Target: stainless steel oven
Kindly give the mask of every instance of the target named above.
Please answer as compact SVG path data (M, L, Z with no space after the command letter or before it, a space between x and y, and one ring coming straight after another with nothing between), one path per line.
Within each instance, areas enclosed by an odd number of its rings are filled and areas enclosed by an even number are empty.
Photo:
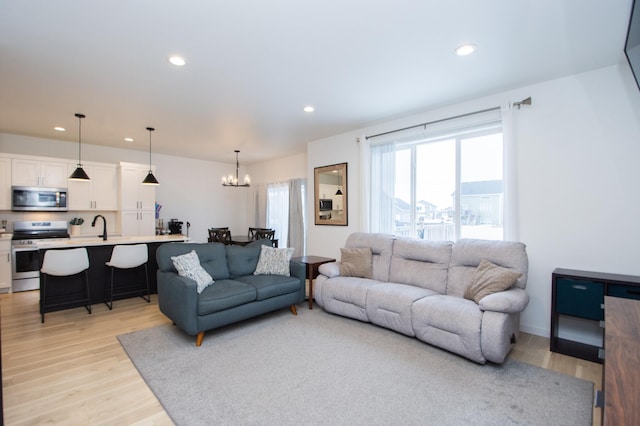
M39 273L41 265L40 255L37 242L45 239L58 238L69 238L66 221L30 221L24 222L14 222L14 228L12 240L12 290L13 292L39 289Z
M30 247L12 247L12 292L39 289L39 281L40 259L38 248L35 245Z

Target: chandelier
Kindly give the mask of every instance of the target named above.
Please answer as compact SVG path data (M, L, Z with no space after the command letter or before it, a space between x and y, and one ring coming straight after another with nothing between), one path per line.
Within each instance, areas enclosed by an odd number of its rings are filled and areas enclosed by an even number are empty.
M230 187L250 187L250 178L248 174L244 176L244 181L241 185L239 182L239 163L238 158L239 150L235 150L236 156L236 169L235 176L231 175L222 178L222 185Z

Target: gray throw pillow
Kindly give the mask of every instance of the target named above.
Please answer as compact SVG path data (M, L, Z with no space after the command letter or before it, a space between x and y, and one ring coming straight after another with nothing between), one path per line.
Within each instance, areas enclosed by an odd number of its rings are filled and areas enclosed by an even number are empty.
M194 249L189 253L178 256L172 256L171 259L179 275L196 281L197 285L197 293L199 294L208 286L214 283L212 278L200 264L199 258Z
M276 248L263 245L261 248L260 256L255 270L254 275L277 275L290 276L290 271L289 262L293 254L294 248Z

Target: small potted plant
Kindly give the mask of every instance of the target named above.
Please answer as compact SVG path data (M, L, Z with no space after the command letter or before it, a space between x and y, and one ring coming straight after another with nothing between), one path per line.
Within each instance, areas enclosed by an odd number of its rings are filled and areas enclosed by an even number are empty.
M70 235L79 235L80 233L80 227L84 222L84 218L75 217L74 218L70 220Z

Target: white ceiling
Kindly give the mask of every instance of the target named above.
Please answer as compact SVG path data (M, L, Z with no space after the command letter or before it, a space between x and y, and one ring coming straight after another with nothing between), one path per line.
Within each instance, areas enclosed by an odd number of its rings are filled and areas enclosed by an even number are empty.
M362 127L381 120L597 68L620 62L632 0L306 0L120 0L98 1L58 0L0 0L0 132L77 141L78 125L74 113L86 114L81 126L83 143L147 150L149 137L146 127L153 126L153 152L228 162L234 161L233 149L239 149L242 164L306 151L307 142ZM456 57L452 49L464 42L476 43L478 51L469 57ZM180 69L167 62L170 55L181 54L188 63ZM317 109L311 115L301 110L309 103ZM53 131L54 125L67 127L65 134ZM126 136L136 139L131 144L123 141Z

